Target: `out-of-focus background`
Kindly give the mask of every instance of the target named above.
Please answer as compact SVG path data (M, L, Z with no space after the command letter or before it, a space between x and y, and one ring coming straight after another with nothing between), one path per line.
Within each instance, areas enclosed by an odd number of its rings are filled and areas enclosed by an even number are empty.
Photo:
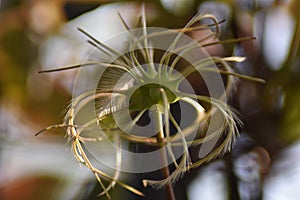
M46 74L38 74L39 70L55 68L80 62L89 48L84 37L77 31L77 27L83 28L101 40L105 40L124 29L118 17L117 12L121 13L129 25L135 24L138 18L142 1L84 0L0 0L0 200L29 200L42 199L46 200L95 199L99 190L94 177L86 168L79 165L72 156L64 137L64 129L58 129L35 137L34 133L51 124L58 124L62 121L65 109L71 100L72 86L76 71L71 71ZM209 199L213 200L238 199L295 200L300 199L300 115L300 56L299 52L300 38L300 1L294 0L219 0L215 1L189 0L151 0L145 1L149 25L170 28L180 28L198 12L209 12L216 15L220 21L226 20L221 26L222 30L221 39L255 36L256 40L248 41L206 49L212 54L224 56L235 55L248 57L246 61L235 67L240 73L265 79L266 83L262 84L246 81L240 81L236 92L233 96L232 104L239 112L244 124L241 128L241 136L232 152L220 159L191 172L175 185L175 192L178 199ZM149 188L143 189L137 175L127 180L147 194L147 199L160 199L163 192ZM113 199L141 199L118 187L112 191Z

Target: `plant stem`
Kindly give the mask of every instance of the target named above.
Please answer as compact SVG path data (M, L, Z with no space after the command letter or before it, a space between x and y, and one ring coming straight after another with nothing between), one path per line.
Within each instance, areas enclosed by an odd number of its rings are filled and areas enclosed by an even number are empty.
M157 143L161 144L161 147L165 146L164 145L164 137L162 119L162 115L158 108L157 107L154 111L155 113L156 124L159 130L156 136ZM163 177L169 177L170 175L167 158L167 153L164 147L160 150L162 151L161 159L164 167L161 169ZM172 184L168 184L166 187L167 195L169 200L176 200Z
M228 195L228 199L235 200L239 200L241 199L239 194L238 187L238 179L235 174L233 170L233 166L234 167L232 162L233 162L231 157L230 155L228 159L226 159L227 169L227 177L228 175L227 181L228 179L227 184L229 187Z

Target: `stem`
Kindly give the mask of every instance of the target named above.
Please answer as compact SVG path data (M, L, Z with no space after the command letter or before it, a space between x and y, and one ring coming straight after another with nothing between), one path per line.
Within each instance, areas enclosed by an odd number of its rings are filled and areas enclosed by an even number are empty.
M231 156L230 155L228 159L226 159L227 169L227 175L228 179L227 183L229 187L228 194L228 199L235 200L239 200L241 199L239 194L238 187L238 179L235 174L233 170L233 165Z
M165 146L164 145L164 137L162 119L162 115L158 108L155 108L154 112L155 114L156 123L159 130L156 136L157 143L161 144L161 147ZM162 162L164 167L161 169L163 177L165 178L170 176L170 172L168 166L167 156L166 151L163 147L162 150L162 154L161 156ZM173 188L174 187L170 184L169 183L166 187L167 195L169 200L176 200Z

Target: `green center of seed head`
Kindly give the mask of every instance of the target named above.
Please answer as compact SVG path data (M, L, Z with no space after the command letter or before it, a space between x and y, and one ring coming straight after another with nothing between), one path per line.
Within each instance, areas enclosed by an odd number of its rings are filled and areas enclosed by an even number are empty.
M140 111L146 109L150 109L152 106L157 105L164 105L164 103L162 91L164 91L166 95L168 103L170 104L175 102L176 100L176 95L168 88L162 85L154 83L150 83L141 86L136 89L132 94L130 98L130 103L129 107L131 111Z

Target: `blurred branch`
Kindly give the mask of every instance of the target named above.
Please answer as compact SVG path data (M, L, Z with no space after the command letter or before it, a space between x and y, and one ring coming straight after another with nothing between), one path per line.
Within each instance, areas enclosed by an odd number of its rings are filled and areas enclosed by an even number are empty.
M227 183L229 188L228 191L228 199L233 200L240 200L240 196L238 190L238 179L233 170L234 169L232 156L230 154L226 160L225 158L225 160L227 167L227 171L226 169L227 175Z
M291 45L288 56L286 63L286 65L287 65L291 64L291 62L295 61L296 58L299 52L299 46L300 42L299 40L300 30L300 13L299 11L298 13L296 9L294 13L295 15L295 29L291 44ZM295 7L298 8L300 7L300 1L295 1Z

